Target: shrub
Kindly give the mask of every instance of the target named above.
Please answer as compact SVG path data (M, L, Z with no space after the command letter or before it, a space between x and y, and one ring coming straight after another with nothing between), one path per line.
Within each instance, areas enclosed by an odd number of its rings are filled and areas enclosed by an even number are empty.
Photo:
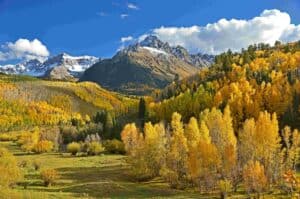
M103 130L103 125L101 124L90 123L90 124L83 126L85 127L80 128L78 133L77 140L84 141L86 141L87 137L89 136L90 139L88 139L89 142L94 141L101 141L101 137L99 136L100 134Z
M104 151L104 147L100 144L102 143L96 142L90 142L92 143L88 143L87 150L88 155L97 155Z
M39 130L37 129L36 129L32 132L22 132L18 140L18 144L21 145L21 149L26 152L30 152L33 151L34 146L38 143L40 136Z
M75 155L79 152L80 152L80 148L81 148L80 144L76 142L73 142L67 145L67 152L72 153L70 154Z
M253 192L258 194L258 195L266 189L267 185L267 178L264 171L264 166L259 163L258 161L254 162L253 161L249 161L245 166L243 170L243 178L245 187L248 192L249 193Z
M296 172L292 170L290 170L286 171L283 175L283 184L282 188L289 194L293 195L294 191L296 191L298 186L299 188L300 186L298 178L297 180Z
M60 132L62 136L63 143L66 144L76 141L77 141L78 131L76 127L72 126L65 126L67 127L62 127L60 130Z
M41 131L40 140L47 140L52 142L53 144L53 149L55 150L59 149L59 146L64 143L61 142L63 141L60 134L60 129L57 127L46 127L48 128L43 128Z
M124 154L126 153L125 150L123 142L120 141L116 139L112 139L114 140L108 140L103 143L104 146L106 151L109 153L116 154Z
M219 187L221 195L221 198L225 199L226 197L227 199L227 194L231 191L232 187L231 182L228 180L220 180L219 183Z
M0 141L5 141L3 142L8 141L15 141L16 139L16 137L10 134L4 133L0 133Z
M32 165L36 171L40 169L42 164L42 162L38 160L34 160L32 163Z
M43 141L40 141L34 146L33 151L37 153L42 153L51 152L49 151L53 150L53 142L45 140L41 140Z
M7 187L9 187L13 185L17 182L21 180L23 176L20 169L17 164L16 158L6 149L4 148L0 148L0 175L1 173L0 180L0 187L1 189Z
M29 163L25 160L23 160L18 163L18 167L22 168L26 168L28 164Z
M50 186L54 184L57 179L59 179L60 176L59 175L57 171L53 169L45 169L47 170L43 170L41 173L41 177L44 182L45 186Z

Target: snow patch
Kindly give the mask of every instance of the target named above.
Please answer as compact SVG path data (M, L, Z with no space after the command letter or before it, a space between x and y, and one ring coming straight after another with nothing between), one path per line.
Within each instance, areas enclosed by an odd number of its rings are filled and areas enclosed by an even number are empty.
M155 55L162 54L168 56L169 54L165 52L165 51L150 47L144 46L142 47L140 47L147 50L151 53Z

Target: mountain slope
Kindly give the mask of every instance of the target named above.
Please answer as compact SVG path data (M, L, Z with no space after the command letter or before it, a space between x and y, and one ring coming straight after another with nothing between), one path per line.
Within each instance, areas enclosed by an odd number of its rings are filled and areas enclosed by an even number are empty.
M11 128L15 128L39 125L55 125L61 122L64 123L71 120L74 117L85 117L85 115L94 116L97 111L104 110L111 111L117 116L128 111L128 108L136 104L137 100L116 93L105 90L95 83L87 82L77 83L73 82L53 81L41 80L36 78L19 75L6 75L0 74L0 130L8 131Z
M162 88L177 78L184 78L196 73L202 67L209 66L212 61L213 57L206 55L206 57L202 55L190 55L187 50L180 46L172 47L167 43L162 42L156 36L148 36L145 40L130 46L118 52L113 58L100 61L85 71L83 75L80 79L80 81L91 81L96 82L105 87L127 93L140 94L148 93L157 88Z
M5 65L0 67L0 72L7 74L13 74L28 75L36 77L43 77L60 80L76 78L80 77L85 70L100 60L101 59L91 56L79 56L77 57L71 56L65 53L63 53L56 56L51 57L46 60L42 62L36 59L28 61L14 65Z

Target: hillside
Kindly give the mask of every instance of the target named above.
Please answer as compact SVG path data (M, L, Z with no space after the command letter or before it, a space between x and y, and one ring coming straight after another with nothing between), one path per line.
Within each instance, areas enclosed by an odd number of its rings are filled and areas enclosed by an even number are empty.
M91 81L96 82L105 87L125 93L142 94L147 94L155 89L164 87L175 80L185 78L198 72L203 67L209 66L212 62L212 56L198 54L196 55L191 55L182 46L172 47L167 43L162 42L156 36L149 36L140 42L129 46L117 53L113 58L100 61L85 71L84 75L81 77L80 81Z
M19 128L22 126L45 125L54 125L63 122L69 121L74 117L85 118L86 114L90 117L94 116L98 111L103 110L110 111L117 115L128 112L128 109L135 104L135 100L106 90L94 83L86 82L80 83L57 81L52 81L42 80L26 76L10 75L2 75L0 77L0 94L1 98L0 107L1 116L0 117L1 123L0 128L3 130L8 130L12 128Z
M216 56L215 63L208 69L201 70L198 74L192 76L175 83L170 84L159 92L153 93L156 103L152 103L150 110L152 110L153 118L157 120L171 119L171 114L176 111L182 114L185 122L192 116L198 116L200 112L208 108L216 107L222 109L227 105L230 105L236 130L241 127L242 122L246 119L251 117L258 118L259 112L265 110L271 113L276 113L281 126L288 125L299 128L300 114L299 110L300 84L299 66L300 54L300 42L285 44L278 44L274 47L264 44L252 45L240 53L233 53L229 51Z

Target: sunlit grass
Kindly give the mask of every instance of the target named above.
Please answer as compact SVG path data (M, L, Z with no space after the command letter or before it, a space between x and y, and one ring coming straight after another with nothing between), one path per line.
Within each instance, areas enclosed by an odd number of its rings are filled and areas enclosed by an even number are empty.
M154 179L146 182L136 182L129 174L130 169L125 160L126 157L121 155L109 155L91 156L87 157L83 156L78 156L74 157L69 154L54 153L42 154L28 154L21 151L17 145L11 142L0 142L0 147L5 147L15 154L19 162L27 162L27 166L23 169L25 174L25 180L16 187L14 191L24 196L22 198L56 198L58 199L73 198L158 198L219 198L218 192L201 194L196 190L178 190L170 189L168 185L159 178ZM62 177L52 187L45 187L40 177L39 171L35 171L31 163L36 160L40 161L42 164L41 170L48 168L53 168L57 170ZM248 197L243 190L240 190L231 196L231 198L246 198ZM276 191L269 195L265 195L265 198L285 198L285 196L281 195Z

